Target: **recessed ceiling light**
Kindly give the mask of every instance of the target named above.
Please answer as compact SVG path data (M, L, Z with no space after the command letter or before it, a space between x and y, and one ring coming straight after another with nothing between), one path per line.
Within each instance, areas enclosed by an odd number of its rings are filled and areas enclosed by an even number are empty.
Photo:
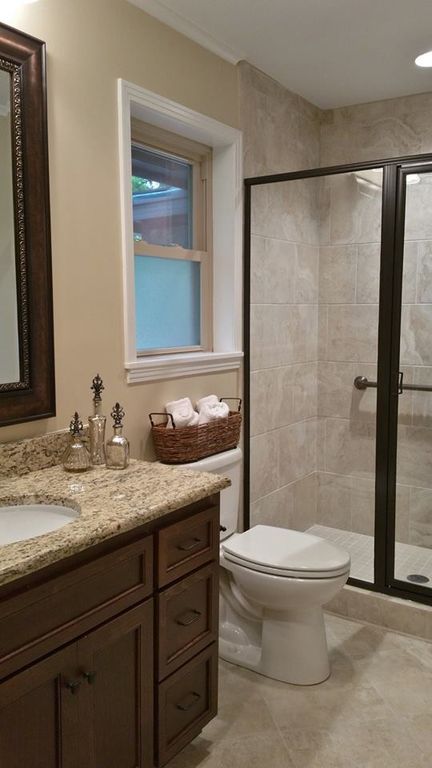
M416 57L415 62L416 65L420 67L426 68L427 67L432 67L432 50L427 52L426 52Z

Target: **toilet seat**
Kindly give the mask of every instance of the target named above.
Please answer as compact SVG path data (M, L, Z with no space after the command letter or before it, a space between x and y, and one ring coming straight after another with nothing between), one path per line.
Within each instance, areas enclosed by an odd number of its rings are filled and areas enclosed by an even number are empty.
M307 533L270 526L258 525L242 533L233 535L221 545L223 556L229 561L250 569L272 575L303 579L320 579L331 578L345 574L349 571L350 563L349 554L332 543Z

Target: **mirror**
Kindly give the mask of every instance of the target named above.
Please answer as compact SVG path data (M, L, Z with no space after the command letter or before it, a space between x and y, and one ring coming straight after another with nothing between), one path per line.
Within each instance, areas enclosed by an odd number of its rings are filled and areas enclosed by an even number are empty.
M55 415L55 407L49 203L48 158L46 117L45 46L43 42L0 24L0 425L11 424Z
M11 111L10 93L11 87L11 78L10 73L0 70L0 167L2 171L0 177L0 355L0 385L19 381L20 375L17 299L17 278L15 262L14 223L13 192L12 152Z

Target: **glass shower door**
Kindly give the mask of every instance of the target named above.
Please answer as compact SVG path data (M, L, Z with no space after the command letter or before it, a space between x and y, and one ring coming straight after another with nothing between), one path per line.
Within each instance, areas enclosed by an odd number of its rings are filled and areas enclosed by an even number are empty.
M392 582L400 588L427 592L432 586L432 169L426 170L422 167L401 170L401 180L405 187L405 223L403 239L403 264L399 362L396 485L394 563Z

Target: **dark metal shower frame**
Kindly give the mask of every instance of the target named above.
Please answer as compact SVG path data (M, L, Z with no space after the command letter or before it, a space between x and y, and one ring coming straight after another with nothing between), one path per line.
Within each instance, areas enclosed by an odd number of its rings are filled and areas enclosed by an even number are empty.
M432 588L397 580L394 575L395 545L396 473L398 414L399 368L405 215L406 179L407 174L432 172L432 154L423 154L311 169L244 179L244 414L244 528L250 527L250 353L251 217L252 187L257 186L348 173L364 170L382 168L383 177L381 228L380 284L378 334L375 484L374 584L351 578L347 583L366 589L432 605Z

